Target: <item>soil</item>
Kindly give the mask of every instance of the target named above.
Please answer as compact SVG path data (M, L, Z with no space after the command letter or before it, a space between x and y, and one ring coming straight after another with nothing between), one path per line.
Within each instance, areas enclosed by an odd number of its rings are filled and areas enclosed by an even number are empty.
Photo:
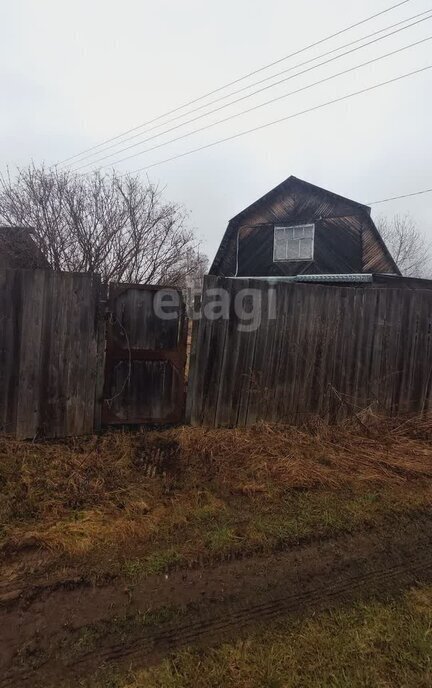
M23 590L7 588L0 600L0 687L74 684L80 677L90 675L102 666L142 668L158 661L172 651L189 645L206 646L237 637L262 623L284 615L309 613L358 600L397 594L412 585L432 581L432 515L389 527L299 547L267 557L259 557L220 564L211 568L177 571L167 576L148 577L133 584L115 580L97 587L77 576ZM154 621L144 624L124 624L119 635L118 620L139 618L150 614ZM102 625L103 633L98 632L96 640L85 641L87 626ZM175 611L166 619L157 615L167 609Z

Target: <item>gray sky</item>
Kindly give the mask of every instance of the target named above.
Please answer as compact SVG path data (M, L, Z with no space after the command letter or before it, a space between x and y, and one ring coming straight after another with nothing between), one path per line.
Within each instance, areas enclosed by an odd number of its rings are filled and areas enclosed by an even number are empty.
M193 0L122 0L75 0L67 3L56 0L3 0L0 5L2 36L0 44L0 75L2 103L0 110L0 167L25 165L32 160L52 164L152 118L240 76L394 4L396 0L365 0L361 3L314 0L292 3L282 0L220 0L216 3ZM206 251L212 259L229 218L291 174L364 203L432 187L432 70L414 77L149 170L149 177L166 187L167 197L185 204ZM280 118L432 63L432 41L362 69L180 141L122 163L118 169L131 171L274 119ZM432 35L432 19L357 52L141 146L149 147L373 58ZM429 9L425 0L412 0L404 6L259 75L232 90ZM432 241L432 194L379 206L374 213L410 212Z

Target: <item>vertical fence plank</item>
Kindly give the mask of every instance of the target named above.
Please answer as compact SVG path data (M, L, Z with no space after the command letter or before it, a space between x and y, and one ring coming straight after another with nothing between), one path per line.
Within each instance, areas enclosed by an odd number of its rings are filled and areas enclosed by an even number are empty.
M2 325L0 332L0 429L21 438L58 437L92 433L94 420L97 356L97 324L96 311L99 298L100 281L98 276L74 273L58 273L47 270L0 270L0 317Z
M191 423L192 410L192 391L194 388L194 383L196 371L196 362L198 343L199 322L201 315L201 295L196 295L194 300L193 309L194 316L191 322L189 361L189 364L187 378L187 393L185 415L185 420L187 423Z
M273 422L302 422L311 412L329 420L336 420L371 405L379 412L390 414L411 412L416 413L430 408L432 389L432 291L410 290L373 286L338 286L279 283L271 285L267 282L250 279L230 280L213 277L205 282L204 301L207 288L227 288L231 301L229 322L217 324L204 316L200 322L194 374L202 383L194 386L189 401L193 423L212 426L252 424L260 419ZM236 293L245 286L260 290L262 303L266 303L270 287L276 291L276 320L270 320L265 306L258 329L248 333L239 331L239 319L232 306Z

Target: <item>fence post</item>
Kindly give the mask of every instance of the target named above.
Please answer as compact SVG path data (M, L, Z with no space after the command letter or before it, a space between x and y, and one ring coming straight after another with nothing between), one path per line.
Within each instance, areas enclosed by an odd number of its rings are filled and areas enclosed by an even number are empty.
M96 368L95 391L94 416L94 432L100 431L102 423L102 410L104 395L105 365L106 341L106 326L107 304L107 284L99 284L99 290L96 311L96 341L97 345Z
M191 423L193 411L194 389L194 382L196 374L197 345L200 320L200 314L197 318L197 314L201 312L202 299L201 295L196 295L194 299L194 306L193 310L194 316L192 320L192 325L191 342L189 354L189 361L187 381L187 388L186 405L185 420L187 424Z

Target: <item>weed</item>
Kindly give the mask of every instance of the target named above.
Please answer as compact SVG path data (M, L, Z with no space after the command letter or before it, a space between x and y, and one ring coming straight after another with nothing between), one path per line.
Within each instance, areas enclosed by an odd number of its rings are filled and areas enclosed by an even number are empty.
M206 542L208 549L212 552L225 552L231 549L233 545L238 543L241 539L235 533L233 529L225 525L211 529L206 538Z
M172 548L164 551L157 551L148 556L143 559L137 559L124 562L123 567L123 572L127 577L135 578L144 575L155 575L167 573L181 564L182 558L179 552Z

